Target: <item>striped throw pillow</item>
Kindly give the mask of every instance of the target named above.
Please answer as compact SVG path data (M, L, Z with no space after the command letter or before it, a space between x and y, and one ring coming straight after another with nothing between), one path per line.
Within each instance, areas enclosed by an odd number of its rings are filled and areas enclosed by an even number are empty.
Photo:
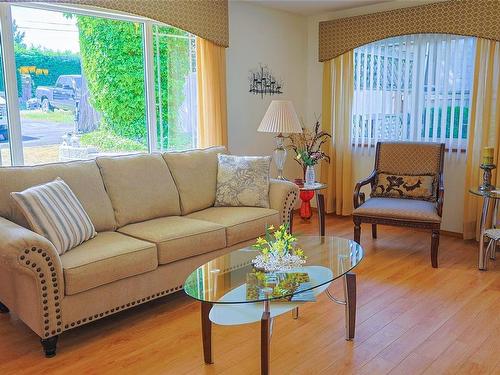
M11 195L30 225L32 230L48 239L55 247L60 255L71 249L92 238L96 235L94 226L81 204L68 185L62 179L58 178L55 180L45 184L32 187L27 189L22 192L12 192Z

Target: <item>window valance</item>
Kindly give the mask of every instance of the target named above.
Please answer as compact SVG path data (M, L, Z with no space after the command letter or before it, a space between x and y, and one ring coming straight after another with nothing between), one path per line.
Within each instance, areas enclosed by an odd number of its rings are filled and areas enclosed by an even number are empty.
M227 0L120 0L51 0L46 3L62 3L84 5L102 8L110 10L118 11L149 18L185 30L202 38L211 41L219 46L228 47L229 43L228 26L228 4ZM8 2L30 2L25 0L11 0Z
M327 61L355 48L378 40L400 35L426 33L439 33L472 36L495 40L500 40L500 1L484 0L455 0L370 14L321 22L319 26L319 61Z

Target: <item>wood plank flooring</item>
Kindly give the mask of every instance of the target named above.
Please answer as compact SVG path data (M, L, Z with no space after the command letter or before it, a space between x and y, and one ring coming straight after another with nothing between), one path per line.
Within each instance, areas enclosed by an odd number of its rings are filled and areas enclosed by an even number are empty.
M358 303L356 337L352 342L344 341L344 307L332 303L323 294L318 301L302 307L297 321L288 314L276 318L271 346L271 374L500 374L500 259L490 263L489 272L477 271L477 244L442 235L440 247L440 269L432 269L430 263L430 233L379 226L378 240L372 240L370 226L362 227L362 244L367 255L356 270L358 285ZM60 339L57 357L50 359L43 358L37 336L13 315L0 315L0 374L225 374L259 374L259 324L233 327L213 326L214 366L203 365L200 326L200 305L179 293L62 334ZM327 216L327 234L352 239L352 219ZM295 233L317 233L317 221L306 223L297 218ZM342 295L342 285L340 281L331 288L338 295Z

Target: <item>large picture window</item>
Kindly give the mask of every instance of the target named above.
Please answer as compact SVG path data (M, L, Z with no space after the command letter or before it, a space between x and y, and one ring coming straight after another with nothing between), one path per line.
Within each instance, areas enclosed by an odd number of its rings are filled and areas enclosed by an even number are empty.
M5 117L0 118L0 152L2 166L12 163L26 165L92 158L102 155L191 148L196 146L196 65L194 36L182 30L147 20L119 15L95 13L83 9L66 7L60 11L53 5L3 5L2 22L10 22L12 29L12 35L2 35L2 46L13 52L15 67L4 64L0 84L0 116L2 112L2 102L16 101L15 105L5 105ZM8 97L3 78L16 86L17 95ZM18 112L18 121L7 121L7 109ZM17 140L10 128L19 128ZM5 71L14 68L15 72Z
M354 87L352 129L352 139L355 146L373 145L379 140L435 141L445 143L450 150L461 150L466 148L469 121L470 95L472 87L475 46L475 38L437 34L419 34L391 38L379 41L357 48L354 52Z

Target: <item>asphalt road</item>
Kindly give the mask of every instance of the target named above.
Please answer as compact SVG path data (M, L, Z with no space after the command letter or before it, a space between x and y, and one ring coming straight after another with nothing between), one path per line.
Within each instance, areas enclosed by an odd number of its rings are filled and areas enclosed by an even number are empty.
M61 144L63 135L74 130L74 124L69 124L53 123L40 121L22 120L22 126L21 126L23 138L23 144L27 146L37 146ZM8 147L7 141L0 141L0 148Z

